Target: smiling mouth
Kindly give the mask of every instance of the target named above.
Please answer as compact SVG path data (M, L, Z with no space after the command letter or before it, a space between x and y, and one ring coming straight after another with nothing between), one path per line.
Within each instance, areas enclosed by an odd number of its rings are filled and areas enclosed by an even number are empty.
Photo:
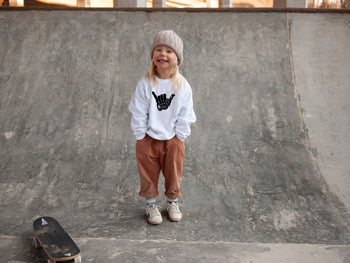
M167 63L169 61L167 60L158 59L158 62L163 62Z

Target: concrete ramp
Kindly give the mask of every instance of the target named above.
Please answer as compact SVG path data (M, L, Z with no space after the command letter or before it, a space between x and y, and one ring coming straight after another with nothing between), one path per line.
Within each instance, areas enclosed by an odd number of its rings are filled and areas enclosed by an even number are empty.
M167 245L176 247L184 253L174 254L186 262L246 262L251 262L261 254L277 248L249 245L254 243L275 244L310 244L311 254L318 254L312 244L342 245L334 249L337 262L350 257L346 249L350 243L348 178L349 172L349 70L350 14L228 13L65 11L0 11L0 234L5 241L0 249L23 245L22 240L30 236L32 218L38 215L49 215L58 219L72 236L78 239L88 260L139 262L142 252L150 256L150 262L172 261L165 252ZM149 49L154 36L159 30L173 28L185 40L184 60L181 71L192 85L198 122L192 126L192 135L186 142L186 157L182 186L181 208L184 214L183 222L172 223L166 219L159 227L149 226L144 216L144 201L138 197L139 182L135 156L135 141L130 128L130 114L127 107L138 81L147 71L149 64ZM109 258L104 258L101 252L89 244L103 242ZM12 260L25 260L34 252L28 251L21 255L7 256ZM165 208L165 197L159 196L159 204ZM329 254L322 249L318 262ZM269 254L269 262L281 262ZM242 250L255 254L250 259ZM324 70L329 68L334 72L329 76ZM199 254L189 254L191 246Z

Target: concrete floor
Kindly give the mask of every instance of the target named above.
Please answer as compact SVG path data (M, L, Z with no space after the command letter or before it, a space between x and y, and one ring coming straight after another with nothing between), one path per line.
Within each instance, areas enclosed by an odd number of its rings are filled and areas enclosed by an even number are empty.
M350 262L350 257L349 246L341 245L282 244L250 243L223 242L219 241L214 242L188 241L185 242L164 240L120 240L113 238L98 238L94 239L82 238L75 238L76 243L81 248L83 262L104 262L108 263L117 262L182 262L202 262L206 263L215 262L246 263L297 263L301 262L308 263L327 263L332 262L337 263ZM15 237L2 237L0 244L0 252L5 262L31 262L35 263L46 262L46 257L42 250L36 250L31 247L31 239Z
M349 161L350 130L349 113L350 53L348 47L350 36L350 14L240 13L226 13L82 11L0 11L0 47L0 80L0 248L1 262L46 262L45 254L31 247L31 220L38 215L54 216L81 247L83 262L350 262L350 176ZM185 40L184 63L180 70L192 85L197 122L192 128L192 135L186 142L186 157L182 187L183 196L180 200L184 218L180 223L169 222L163 209L165 221L159 226L148 225L144 215L144 201L138 197L138 176L135 158L135 141L130 128L130 116L127 107L137 82L149 66L149 47L155 33L164 28L172 28ZM159 204L165 207L165 197L159 196ZM160 193L164 191L161 178Z

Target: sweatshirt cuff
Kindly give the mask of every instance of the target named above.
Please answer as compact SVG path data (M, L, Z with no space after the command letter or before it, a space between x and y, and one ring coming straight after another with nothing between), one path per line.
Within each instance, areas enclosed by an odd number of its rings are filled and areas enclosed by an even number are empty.
M176 136L179 140L184 141L185 141L185 137L178 134L176 134Z
M140 134L142 135L138 135L134 136L136 137L136 140L141 140L146 137L146 134Z

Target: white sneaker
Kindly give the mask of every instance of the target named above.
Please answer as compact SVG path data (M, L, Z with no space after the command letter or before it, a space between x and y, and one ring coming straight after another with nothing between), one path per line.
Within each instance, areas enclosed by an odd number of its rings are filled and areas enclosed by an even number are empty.
M149 223L155 225L161 224L163 220L161 215L159 211L157 206L156 205L152 205L154 206L148 207L146 208L146 212L147 218Z
M177 203L173 202L167 204L167 209L169 217L170 220L176 222L180 221L182 218L182 214L179 208Z

